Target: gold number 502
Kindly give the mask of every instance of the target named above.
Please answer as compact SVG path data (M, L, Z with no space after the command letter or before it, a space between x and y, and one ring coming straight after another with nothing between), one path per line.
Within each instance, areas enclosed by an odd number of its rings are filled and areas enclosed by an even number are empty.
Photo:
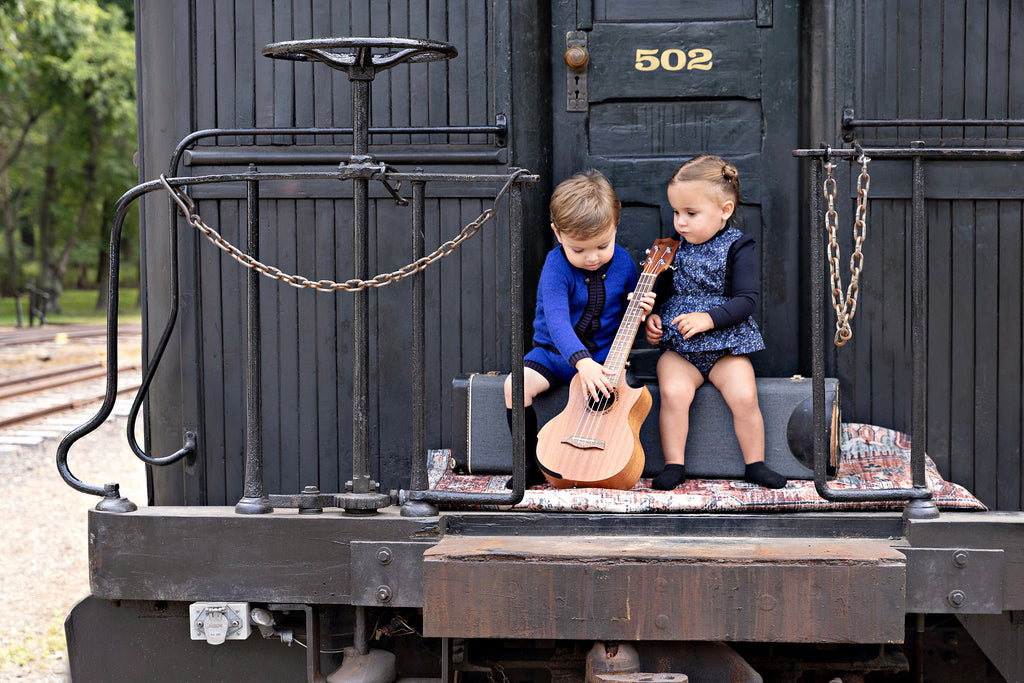
M653 71L660 68L667 71L692 70L710 70L713 65L711 50L702 48L691 49L687 52L681 49L673 48L660 51L656 49L643 49L637 48L634 69L642 71Z

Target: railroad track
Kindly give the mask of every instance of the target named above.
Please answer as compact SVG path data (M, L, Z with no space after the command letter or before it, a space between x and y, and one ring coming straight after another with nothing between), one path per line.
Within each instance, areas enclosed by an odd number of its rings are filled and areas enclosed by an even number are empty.
M58 335L70 340L83 340L94 339L98 341L106 338L107 327L105 323L82 325L47 325L29 328L8 328L0 329L0 347L5 346L36 344L52 342ZM118 326L118 336L141 336L141 325L137 323L131 323Z
M105 396L105 385L106 369L101 362L93 362L28 373L0 380L0 429L17 427L44 417L89 406L99 407ZM141 383L141 368L139 364L125 364L118 367L118 395L135 394Z
M106 394L106 368L105 361L106 325L48 325L40 328L0 329L0 456L59 438L91 419L99 409ZM141 327L136 324L122 326L119 330L118 341L120 362L118 368L118 399L112 412L115 417L127 414L130 402L141 385L142 373L138 359L140 355Z

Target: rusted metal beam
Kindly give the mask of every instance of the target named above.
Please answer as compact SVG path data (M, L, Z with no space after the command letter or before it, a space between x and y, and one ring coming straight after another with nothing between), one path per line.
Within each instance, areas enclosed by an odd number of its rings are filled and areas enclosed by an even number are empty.
M449 537L424 553L424 634L431 637L487 637L622 640L705 640L787 642L902 642L904 634L905 558L887 542L863 539L714 539L523 537Z

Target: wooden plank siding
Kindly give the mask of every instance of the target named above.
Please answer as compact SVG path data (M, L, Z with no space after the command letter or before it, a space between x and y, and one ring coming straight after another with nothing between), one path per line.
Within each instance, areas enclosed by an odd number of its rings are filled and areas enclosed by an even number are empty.
M928 353L926 449L944 476L965 486L993 509L1020 510L1024 501L1024 480L1021 469L1022 427L1022 306L1021 297L1022 229L1021 163L1015 162L925 162L928 274ZM840 6L836 24L853 30L837 34L837 43L851 54L854 73L840 106L854 106L857 118L1024 118L1024 5L1006 0L928 2L924 0L861 0ZM909 237L911 226L909 163L876 161L870 165L873 181L860 301L851 345L832 352L828 367L839 376L844 392L843 419L885 424L909 432L911 406ZM858 131L863 146L907 146L913 139L944 146L1023 146L1024 132L1018 127L885 127ZM841 204L841 245L844 282L849 281L848 261L856 171L841 168L848 191Z
M159 130L140 124L144 140L140 177L148 181L164 170L176 141L194 130L235 127L351 126L351 85L347 75L320 64L267 59L260 54L265 44L287 40L349 36L408 37L446 41L460 52L453 61L400 65L378 75L371 85L370 126L493 125L498 112L510 116L508 25L494 27L494 16L508 16L501 2L391 0L387 2L193 0L168 6L144 0L139 9L140 105L144 112L165 112ZM178 242L183 307L168 364L181 363L176 376L157 379L147 417L152 452L159 454L179 449L184 428L198 430L201 454L196 462L154 472L153 501L232 505L241 496L245 427L245 270L183 225ZM351 473L352 425L352 296L299 290L264 278L261 282L262 354L262 428L267 492L293 493L312 483L325 491L342 491ZM441 447L450 429L449 391L454 374L507 368L509 353L507 201L498 216L461 249L426 272L428 446ZM411 313L411 281L370 291L371 475L386 488L408 488L411 431L409 334ZM352 279L351 189L343 183L323 183L300 198L287 199L269 183L261 189L261 253L268 264L315 279ZM411 261L410 208L397 206L381 188L371 188L369 275L393 271ZM497 188L452 184L428 190L426 248L429 253L490 205ZM194 187L202 217L234 244L245 247L245 187ZM315 145L337 147L339 162L352 152L350 135L208 137L197 145L204 149L241 145L290 150ZM370 150L386 160L390 145L475 145L484 151L496 149L489 135L372 135ZM167 258L167 203L158 196L145 209L144 259L153 264ZM147 304L151 339L155 340L165 318L170 291L163 272L150 265ZM428 170L500 173L507 167L503 158L471 165L422 165ZM180 176L242 170L239 166L181 166Z
M807 190L798 186L790 148L840 142L839 116L850 105L858 118L1024 118L1024 4L1010 0L836 0L833 16L818 3L775 4L774 27L757 26L755 0L638 3L610 0L546 3L539 0L338 0L192 0L176 4L142 0L138 8L141 179L151 180L164 171L176 141L195 129L240 126L349 126L351 82L324 65L263 58L259 53L270 42L328 36L404 36L451 41L460 55L450 62L402 65L379 75L372 85L371 126L491 125L498 113L510 116L509 148L495 162L427 167L485 173L520 164L542 175L542 183L527 193L526 311L532 310L532 288L548 239L546 208L551 182L593 158L605 163L624 199L623 225L647 226L621 239L637 251L668 226L661 180L685 152L711 151L736 158L744 182L742 217L761 242L764 326L774 352L757 361L762 374L810 373L807 279L809 240L795 225L806 216ZM993 509L1024 510L1024 390L1024 302L1021 295L1024 163L942 161L925 164L929 310L926 449L944 476L966 486ZM168 255L177 249L182 287L180 319L146 414L148 450L158 456L180 449L185 429L200 433L201 459L154 473L152 500L196 504L232 504L240 495L244 427L245 273L184 225L173 244L167 229L167 201L153 195L144 204L142 246L149 339L159 338L171 297ZM263 333L262 418L268 492L293 492L308 484L339 491L350 474L352 386L352 297L304 292L265 279L261 284ZM843 419L910 430L910 162L875 160L870 167L872 182L864 270L852 343L828 353L827 372L841 380ZM711 82L707 102L683 91L624 94L592 75L589 114L564 112L564 30L590 30L592 50L611 45L609 30L641 31L640 11L669 36L712 17L756 34L761 63L777 72L769 86L738 77L733 96L720 96ZM449 389L456 373L509 369L507 212L426 274L428 446L445 446L451 423ZM266 186L262 195L261 254L285 271L338 280L353 278L350 186L326 181L300 197L281 198L281 186ZM405 407L410 373L407 347L410 286L401 284L371 292L371 474L389 488L407 488L411 419ZM860 130L863 145L908 145L913 139L949 146L1021 146L1024 128L943 126ZM397 207L380 187L371 187L370 274L392 271L410 260L409 210ZM447 186L427 192L425 241L429 252L478 215L494 190ZM233 241L244 240L244 187L196 190L203 216ZM202 149L253 143L264 151L337 147L339 161L352 149L348 135L204 139ZM383 158L397 146L494 148L483 135L373 135L370 149ZM847 281L855 176L844 164L840 169L841 265ZM200 165L178 169L184 176L239 168ZM643 163L628 160L641 140L650 142ZM764 127L736 125L739 119L759 121Z

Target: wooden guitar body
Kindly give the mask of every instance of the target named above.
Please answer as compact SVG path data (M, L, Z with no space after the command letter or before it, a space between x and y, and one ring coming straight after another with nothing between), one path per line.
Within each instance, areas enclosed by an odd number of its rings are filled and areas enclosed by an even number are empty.
M635 485L644 470L645 456L639 437L639 431L652 405L652 398L646 386L631 388L622 376L614 391L614 399L606 410L597 410L583 391L578 374L572 379L567 407L543 427L538 434L537 457L541 470L555 488L594 487L627 490Z

